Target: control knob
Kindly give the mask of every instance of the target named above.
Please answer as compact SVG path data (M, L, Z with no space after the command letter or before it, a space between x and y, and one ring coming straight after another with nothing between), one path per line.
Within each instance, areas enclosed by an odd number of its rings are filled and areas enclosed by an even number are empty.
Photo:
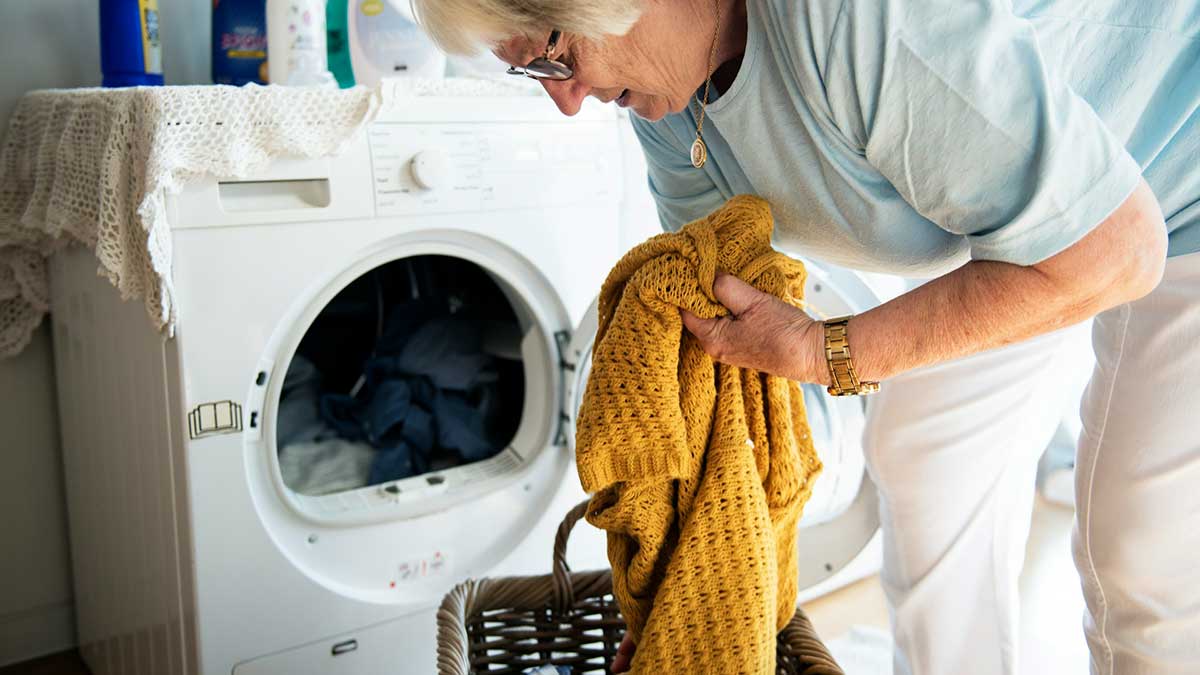
M409 172L417 186L425 190L432 190L447 187L451 183L452 173L449 161L441 151L431 149L418 152L409 162Z

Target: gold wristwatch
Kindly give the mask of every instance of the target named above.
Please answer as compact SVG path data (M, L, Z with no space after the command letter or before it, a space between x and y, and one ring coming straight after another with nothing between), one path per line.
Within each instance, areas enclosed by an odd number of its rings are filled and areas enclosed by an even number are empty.
M878 382L861 382L855 371L849 348L847 326L851 316L845 316L823 321L825 353L832 384L826 389L832 396L862 395L878 392L880 387Z

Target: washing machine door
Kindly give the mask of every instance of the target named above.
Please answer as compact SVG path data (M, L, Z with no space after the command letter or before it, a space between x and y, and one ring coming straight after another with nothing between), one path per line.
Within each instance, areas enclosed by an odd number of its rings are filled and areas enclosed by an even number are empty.
M879 528L877 492L866 471L861 439L865 420L864 399L853 397L832 397L820 385L804 384L803 389L811 432L824 468L805 507L798 544L800 551L799 588L803 590L821 583L854 561L868 544ZM804 260L808 274L805 293L807 311L817 320L860 312L878 304L878 297L860 276L848 270ZM593 346L598 323L597 301L594 300L573 333L564 339L561 353L564 382L564 396L560 440L575 452L575 422L590 372Z
M865 469L862 439L869 397L832 397L820 385L804 384L803 388L813 440L824 467L814 487L799 526L798 586L802 593L833 577L859 559L879 530L877 490ZM814 319L820 320L863 312L879 304L879 295L859 274L846 269L801 258L807 269L805 294L806 310Z

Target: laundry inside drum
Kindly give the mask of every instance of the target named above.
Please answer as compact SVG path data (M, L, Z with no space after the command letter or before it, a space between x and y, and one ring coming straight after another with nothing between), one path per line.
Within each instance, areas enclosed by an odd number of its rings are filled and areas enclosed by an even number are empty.
M493 457L507 448L520 426L526 383L521 354L522 325L512 304L492 276L477 264L454 257L429 255L399 259L371 270L340 291L317 316L302 339L287 370L279 402L275 431L280 471L286 487L303 495L324 495L421 476L439 481L437 473Z

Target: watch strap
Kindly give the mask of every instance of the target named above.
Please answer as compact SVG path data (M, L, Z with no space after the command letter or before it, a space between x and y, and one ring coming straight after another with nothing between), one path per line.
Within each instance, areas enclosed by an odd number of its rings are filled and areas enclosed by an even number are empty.
M860 395L874 393L879 390L879 382L864 382L860 380L855 370L850 350L848 334L848 323L851 317L847 316L823 321L825 354L830 375L831 385L826 389L833 396Z

